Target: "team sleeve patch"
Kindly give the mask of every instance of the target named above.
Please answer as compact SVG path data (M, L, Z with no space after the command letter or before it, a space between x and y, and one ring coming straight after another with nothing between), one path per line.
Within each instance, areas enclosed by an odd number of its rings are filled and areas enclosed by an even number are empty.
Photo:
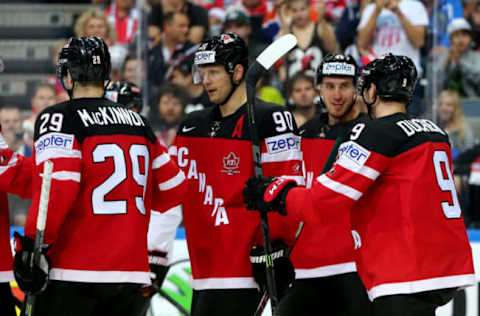
M358 165L363 166L370 156L371 152L363 147L357 143L353 141L349 141L342 144L339 148L338 152L339 158L337 159L341 160L345 159Z
M44 161L48 159L55 158L81 158L81 152L73 149L74 141L74 135L70 134L58 133L49 133L42 136L36 140L34 145L37 165Z
M265 142L268 154L274 154L292 150L300 150L300 137L292 133L288 133L284 134L271 137L265 138Z
M68 150L66 151L72 150L74 141L74 137L72 134L56 133L50 133L42 136L35 142L35 150L37 154L40 154L47 150L53 149L58 150Z

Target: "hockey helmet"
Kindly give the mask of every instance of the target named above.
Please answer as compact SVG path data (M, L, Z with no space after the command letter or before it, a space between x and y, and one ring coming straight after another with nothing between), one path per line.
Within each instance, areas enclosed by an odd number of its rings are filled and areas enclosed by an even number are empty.
M362 71L358 87L361 94L367 106L371 106L375 101L370 103L366 102L364 95L364 91L369 88L373 82L376 86L376 95L387 101L397 101L404 102L408 105L411 101L414 90L417 80L417 71L414 63L409 57L396 55L389 53L383 57L375 60L365 66Z
M321 63L317 69L316 74L316 80L315 85L317 86L322 82L323 78L328 76L341 77L352 77L355 86L357 79L359 75L359 69L357 64L355 60L351 55L347 55L339 53L330 53L322 59Z
M68 69L74 82L102 82L109 79L111 67L110 55L106 44L101 38L94 36L89 37L70 38L59 54L56 70L59 81L63 83L63 79L67 74Z
M226 71L232 76L236 65L241 64L244 68L246 73L248 66L248 49L244 40L236 34L232 33L223 33L204 41L195 53L193 75L194 83L201 83L202 79L199 75L197 68L198 67L215 64L224 66Z
M114 82L110 82L107 86L105 94L105 98L106 98L112 101L117 102L125 106L129 109L136 109L137 112L141 112L143 104L142 101L142 95L140 90L135 84L125 81L116 81Z

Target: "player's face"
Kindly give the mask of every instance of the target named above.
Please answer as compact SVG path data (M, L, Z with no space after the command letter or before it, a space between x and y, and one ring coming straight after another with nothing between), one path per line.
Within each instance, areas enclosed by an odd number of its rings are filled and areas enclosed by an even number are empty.
M46 87L41 87L43 88L39 88L34 96L31 101L32 108L38 113L42 111L46 108L55 104L56 100L56 96L55 93L56 92L51 89Z
M290 5L290 11L292 15L293 23L294 24L299 26L303 26L307 24L309 21L309 7L306 1L302 0L297 0L299 1L292 2Z
M449 122L452 118L453 120L453 116L455 109L454 99L449 95L443 95L440 99L439 97L438 112L439 120L443 122Z
M324 103L330 116L337 118L342 117L349 109L354 97L355 89L352 78L332 77L324 77L320 86L320 93L323 97Z
M158 106L159 117L167 123L174 123L179 122L183 115L183 107L179 99L173 95L169 94L164 94L159 101Z
M99 18L91 18L86 22L85 27L85 35L88 36L97 36L105 39L107 36L107 29L106 24L104 20Z
M292 92L290 97L296 106L301 107L310 107L314 105L314 100L317 94L313 86L313 83L307 80L298 80L294 85Z
M209 96L211 102L216 104L220 104L224 102L229 94L233 88L229 75L225 69L223 65L211 65L207 66L203 66L198 69L204 87Z

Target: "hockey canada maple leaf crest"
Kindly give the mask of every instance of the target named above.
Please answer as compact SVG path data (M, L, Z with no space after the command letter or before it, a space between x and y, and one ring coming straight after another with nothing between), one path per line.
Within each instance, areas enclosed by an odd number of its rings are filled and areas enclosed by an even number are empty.
M236 156L234 152L230 152L228 155L223 157L223 165L224 169L220 172L224 172L228 174L228 175L232 175L236 173L240 173L240 171L236 170L239 166L240 158Z

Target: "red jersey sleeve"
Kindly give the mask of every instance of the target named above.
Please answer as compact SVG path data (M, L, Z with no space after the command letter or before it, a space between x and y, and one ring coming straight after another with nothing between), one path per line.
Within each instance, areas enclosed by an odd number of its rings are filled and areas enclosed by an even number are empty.
M353 205L368 189L378 177L389 165L391 158L367 149L354 141L349 141L342 144L339 148L339 152L337 160L332 168L328 172L317 177L311 189L307 189L303 187L295 188L290 191L287 196L287 213L292 212L300 220L311 222L320 222L324 225L327 218L336 218L333 216L327 216L329 212L348 211Z
M76 202L78 193L80 188L82 164L82 153L80 145L74 134L65 133L61 132L48 132L35 139L34 147L32 201L25 228L25 234L32 238L35 236L38 211L40 196L43 168L45 161L50 160L53 164L53 172L48 205L47 222L45 230L45 244L51 244L56 240L58 232L64 220L72 206ZM59 117L64 114L58 113L53 113ZM36 130L42 125L36 124ZM41 134L38 130L35 135Z

